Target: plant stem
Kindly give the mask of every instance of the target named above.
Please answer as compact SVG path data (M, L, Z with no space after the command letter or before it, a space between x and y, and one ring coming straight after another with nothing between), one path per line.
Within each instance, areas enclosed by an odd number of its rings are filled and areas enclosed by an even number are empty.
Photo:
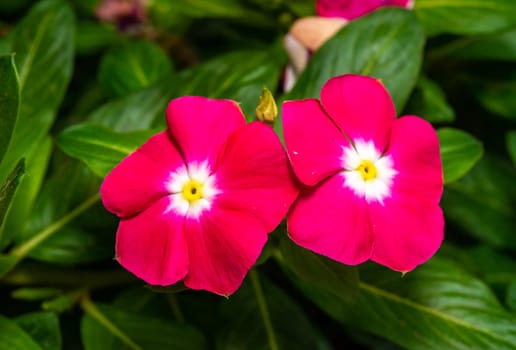
M169 304L176 319L179 323L184 323L185 320L183 314L177 301L177 296L174 294L170 293L165 295Z
M97 269L90 269L88 270L60 267L27 262L21 265L1 278L0 282L4 284L19 286L36 285L61 286L68 287L78 287L90 289L102 288L117 285L128 284L133 283L139 280L121 268Z
M265 329L267 334L269 345L271 350L279 350L279 348L274 331L272 325L267 305L260 282L258 274L253 268L249 273L250 277L256 297L258 305L263 321Z
M87 199L81 204L73 210L60 219L55 222L51 224L28 240L24 242L17 247L13 248L10 254L18 258L18 262L22 260L30 251L36 247L42 242L51 236L57 231L63 227L74 219L82 213L88 209L100 199L100 195L98 193Z
M89 293L85 293L81 299L81 306L85 312L97 321L114 335L117 337L130 348L134 350L142 350L142 348L131 339L102 313L91 300L88 294Z

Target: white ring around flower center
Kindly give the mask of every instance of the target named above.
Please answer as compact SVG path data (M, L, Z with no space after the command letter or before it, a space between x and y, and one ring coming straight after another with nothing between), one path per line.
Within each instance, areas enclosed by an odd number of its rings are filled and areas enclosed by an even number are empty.
M382 155L376 148L372 141L365 141L361 139L356 139L353 146L343 147L343 152L341 159L344 170L340 173L344 178L344 186L352 189L355 194L361 198L365 198L367 202L372 202L376 201L383 205L383 200L391 195L391 189L393 180L397 173L393 166L392 156L388 155ZM364 164L373 164L375 173L375 178L365 177L363 172Z
M170 196L171 201L166 211L174 210L178 214L191 218L198 218L203 211L211 208L214 197L220 192L215 185L215 176L210 174L210 168L207 162L199 163L195 162L179 168L171 174L166 184L166 186L171 195ZM198 193L192 192L193 196L186 192L192 188ZM202 192L202 195L197 195Z

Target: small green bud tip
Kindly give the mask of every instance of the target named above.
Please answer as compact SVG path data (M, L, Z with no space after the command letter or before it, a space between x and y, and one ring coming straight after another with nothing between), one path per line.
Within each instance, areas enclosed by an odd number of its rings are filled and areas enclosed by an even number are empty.
M257 106L255 112L257 119L270 125L274 124L275 119L277 118L278 112L276 103L272 94L266 87L264 87Z

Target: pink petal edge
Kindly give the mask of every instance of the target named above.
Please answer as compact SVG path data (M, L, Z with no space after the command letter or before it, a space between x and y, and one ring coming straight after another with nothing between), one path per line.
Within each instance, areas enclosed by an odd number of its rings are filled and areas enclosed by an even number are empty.
M321 93L321 103L323 108L343 132L353 140L361 139L365 141L373 141L378 149L382 151L386 148L390 135L391 126L396 117L396 113L394 105L388 92L379 80L371 77L350 74L335 77L327 81L322 88Z
M252 217L237 211L233 211L217 208L213 208L203 214L200 220L186 220L186 228L188 235L188 243L190 262L190 268L184 282L187 287L197 290L206 290L222 296L228 296L232 294L238 289L249 270L257 260L267 240L267 234L259 221Z

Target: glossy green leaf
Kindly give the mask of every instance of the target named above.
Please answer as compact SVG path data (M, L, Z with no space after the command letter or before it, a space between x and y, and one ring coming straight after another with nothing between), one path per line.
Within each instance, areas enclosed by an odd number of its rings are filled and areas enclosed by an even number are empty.
M516 165L516 131L511 131L507 133L506 142L508 151L512 159L514 164Z
M21 159L12 171L7 178L5 182L0 189L0 228L1 228L5 217L10 207L12 199L17 189L19 184L22 177L25 173L25 160ZM3 231L0 229L0 233Z
M352 22L347 25L323 45L311 58L307 67L286 99L296 99L312 97L318 98L323 84L332 77L343 74L352 73L372 76L380 79L389 91L396 105L398 111L402 110L417 80L422 60L422 53L424 42L424 37L422 29L413 13L399 8L385 8Z
M514 315L504 310L491 290L479 280L473 277L450 262L434 258L431 262L402 277L399 273L389 272L375 265L361 269L360 295L354 303L347 303L343 299L312 284L296 283L306 295L329 315L351 329L355 328L373 333L409 349L516 349L516 324Z
M116 165L124 158L140 146L151 136L157 132L154 130L150 130L134 132L118 133L99 125L91 124L81 124L69 128L59 135L58 140L58 144L65 153L84 162L98 175L103 177Z
M12 55L8 56L0 56L0 139L0 165L8 147L15 125L18 113L19 99L19 91L17 71L14 61L14 57Z
M171 81L166 81L157 85L128 95L128 96L111 101L101 106L88 117L88 121L107 127L115 131L124 132L147 129L151 127L156 119L161 119L164 126L165 120L165 109L168 102L173 97L173 93L176 83L175 78Z
M496 247L516 249L516 241L513 236L516 231L516 209L514 205L516 201L516 170L514 166L487 154L475 167L472 171L459 181L449 184L444 192L441 203L447 220L461 227L465 233L479 239L484 242Z
M157 350L164 349L193 350L205 348L205 343L203 335L194 328L187 325L174 323L169 320L140 315L136 313L119 310L118 308L107 305L96 305L100 313L128 337L131 341L139 346L143 349L153 349ZM107 328L89 315L85 315L81 322L81 333L83 345L86 350L104 350L127 349L128 347Z
M1 315L0 316L0 350L43 350L21 327L17 325L17 323Z
M227 300L221 301L220 310L222 325L218 334L217 344L219 349L266 350L270 349L268 339L257 300L256 290L253 286L252 280L253 276L248 276L245 282L234 295ZM276 341L280 349L311 349L324 348L322 338L320 342L314 326L302 309L296 304L294 299L263 277L259 276L259 282L272 326Z
M99 77L99 81L101 85L110 95L117 96L123 96L129 93L137 91L150 86L163 79L171 79L172 68L172 64L168 56L164 53L160 47L150 41L140 40L138 41L127 41L119 45L114 47L105 54L100 64Z
M417 115L433 123L440 123L453 122L455 118L455 113L451 106L447 103L445 95L437 83L423 76L419 80L404 112L407 115Z
M314 253L295 244L287 237L283 237L281 241L280 250L285 263L288 267L291 270L307 283L313 284L345 299L352 300L357 296L359 279L356 267L343 265L323 256Z
M467 34L493 33L516 25L516 2L511 0L422 0L416 0L414 9L420 20L423 24L428 35L433 35L442 33Z
M35 312L15 317L14 321L38 343L42 350L61 350L61 332L58 318L54 313L48 312Z
M482 143L469 134L461 130L452 128L440 128L437 132L439 139L441 156L443 165L444 179L445 183L449 183L454 181L465 175L479 160L482 157L483 151Z
M9 151L0 167L0 180L6 178L8 172L20 158L25 157L27 170L32 174L24 180L17 193L4 230L4 238L12 237L22 231L26 219L41 184L49 157L51 142L47 135L63 97L72 73L73 59L74 16L69 4L61 0L45 0L36 3L29 12L16 26L13 33L12 50L16 53L15 60L18 69L21 94L21 100L17 123L10 144Z

